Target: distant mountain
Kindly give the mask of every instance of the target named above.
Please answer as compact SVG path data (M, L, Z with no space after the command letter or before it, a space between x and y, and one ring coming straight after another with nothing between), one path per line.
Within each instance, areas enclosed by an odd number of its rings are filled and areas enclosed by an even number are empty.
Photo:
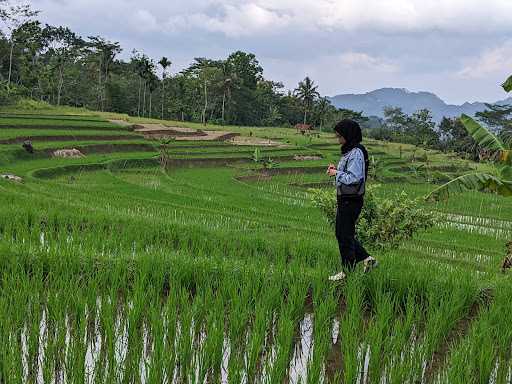
M339 108L345 108L357 111L363 111L365 115L383 117L383 110L385 106L400 107L406 114L411 114L420 109L429 109L432 113L434 121L439 122L445 117L456 117L464 113L469 115L473 115L477 112L486 110L486 106L483 102L465 103L461 105L451 105L446 103L435 94L428 92L411 92L406 89L400 88L382 88L363 94L343 94L328 98L333 105ZM512 97L496 102L498 104L512 104Z

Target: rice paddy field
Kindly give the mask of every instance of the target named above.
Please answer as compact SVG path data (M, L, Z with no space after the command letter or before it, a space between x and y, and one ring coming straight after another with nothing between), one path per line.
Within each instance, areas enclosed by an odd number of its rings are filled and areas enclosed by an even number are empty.
M95 115L0 113L0 173L23 177L23 183L0 179L0 383L511 383L512 371L512 286L510 276L499 271L507 240L512 240L512 199L470 191L438 203L418 202L439 215L438 224L395 249L373 252L381 264L368 275L357 269L344 284L331 284L326 277L340 269L338 249L332 229L308 197L308 187L333 188L324 172L327 164L338 160L340 150L328 133L309 139L284 129L239 128L238 132L277 140L288 146L260 148L259 156L274 160L268 170L252 160L256 146L237 146L225 142L173 141L167 144L167 168L161 168L159 141L146 140L125 125L117 125ZM374 169L372 182L379 197L392 197L405 190L411 197L422 197L445 180L486 165L470 163L448 155L403 145L366 141ZM57 149L79 148L84 158L56 158L51 155ZM30 138L35 153L27 153L20 144ZM313 160L294 160L294 156L312 156Z

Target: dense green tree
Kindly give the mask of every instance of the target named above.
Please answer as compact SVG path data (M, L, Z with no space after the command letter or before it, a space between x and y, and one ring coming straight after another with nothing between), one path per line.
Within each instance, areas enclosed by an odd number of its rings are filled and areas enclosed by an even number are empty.
M96 63L98 77L97 78L97 89L98 101L97 106L100 111L103 111L105 106L105 95L106 85L109 80L112 65L115 58L122 50L118 42L111 42L99 36L89 36L88 38L87 47L89 48L90 56L95 58L94 62Z
M314 102L320 95L318 91L318 87L314 85L314 82L307 76L303 81L299 82L299 84L295 91L296 96L302 101L304 110L304 118L303 123L306 124L307 122L307 114L310 110Z
M408 134L413 138L411 143L418 145L422 145L426 147L437 147L439 144L439 135L435 128L435 124L432 120L432 113L427 109L422 109L415 112L409 117L407 125Z
M396 134L404 134L407 129L408 121L408 116L404 113L400 107L384 107L384 126L392 132Z
M446 151L453 151L464 157L467 157L473 160L478 160L479 149L476 142L467 131L459 118L448 118L444 117L439 125L439 130L441 134L441 148Z
M33 10L30 4L13 5L9 5L5 0L0 3L0 21L2 21L6 27L7 33L6 37L9 42L9 65L7 83L8 88L11 84L13 67L15 40L14 35L16 30L39 14L39 11Z
M61 98L65 80L65 72L71 62L75 61L81 53L81 51L85 46L85 42L69 29L70 28L46 26L43 31L43 36L48 43L48 48L47 55L50 59L50 64L51 68L54 73L55 82L57 88L56 92L57 96L56 101L57 106L61 104Z
M486 104L487 109L485 111L477 112L475 115L479 120L494 131L500 131L512 127L512 105Z

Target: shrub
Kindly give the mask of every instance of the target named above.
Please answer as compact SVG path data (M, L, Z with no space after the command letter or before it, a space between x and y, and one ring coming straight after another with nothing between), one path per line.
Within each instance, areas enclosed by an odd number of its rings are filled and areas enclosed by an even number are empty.
M411 238L420 230L426 230L434 225L436 218L435 214L420 207L418 200L409 198L405 192L397 194L392 198L376 198L374 191L379 186L369 186L366 193L364 205L356 229L357 236L367 247L380 249L397 247L404 241ZM310 189L309 193L314 206L318 207L325 215L330 224L334 227L336 216L336 195L332 190Z
M32 111L45 110L51 109L52 107L51 105L44 101L35 100L26 98L22 98L17 101L16 106L18 108L21 110L28 110Z
M16 103L20 97L21 91L20 89L16 87L11 85L10 87L4 82L0 82L0 105L12 105Z

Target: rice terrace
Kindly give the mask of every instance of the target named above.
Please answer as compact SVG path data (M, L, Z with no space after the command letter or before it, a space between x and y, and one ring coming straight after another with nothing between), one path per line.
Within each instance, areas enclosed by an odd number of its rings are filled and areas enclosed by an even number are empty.
M7 51L0 78L0 383L422 383L512 383L512 170L512 107L507 104L488 104L488 109L435 121L427 108L410 114L398 108L386 108L382 118L334 105L321 94L308 76L287 94L279 84L266 80L255 56L238 50L225 60L196 59L192 65L173 75L167 58L160 60L161 74L151 58L135 51L131 60L118 58L120 45L98 37L83 38L68 30L39 23L40 11L0 0L0 18L15 27L1 36L0 52ZM379 265L349 268L338 282L329 277L341 271L340 252L334 230L338 224L335 180L327 174L329 165L340 161L340 136L332 130L340 121L360 125L369 163L364 204L355 234ZM511 77L501 87L507 92L512 91Z

